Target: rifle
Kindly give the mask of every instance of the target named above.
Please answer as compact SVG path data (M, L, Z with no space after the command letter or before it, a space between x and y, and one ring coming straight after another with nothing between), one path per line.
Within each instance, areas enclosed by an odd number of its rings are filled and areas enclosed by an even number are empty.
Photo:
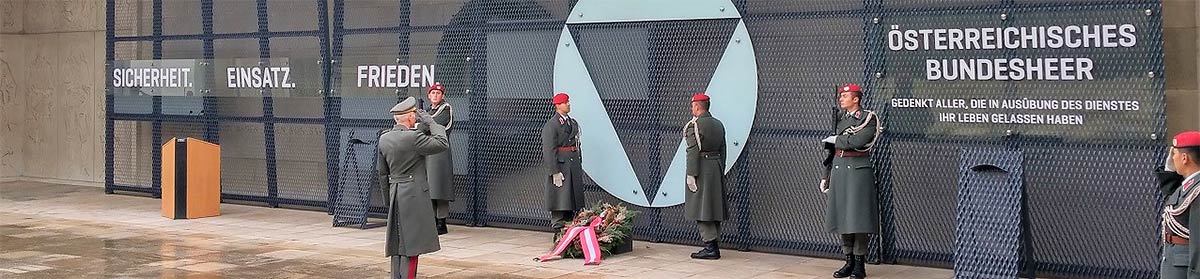
M830 175L832 166L832 162L836 151L835 145L831 143L822 142L824 147L827 151L827 155L822 164L825 167L823 179L828 179ZM839 112L841 111L836 107L832 107L831 120L831 131L836 134L837 123L840 116Z

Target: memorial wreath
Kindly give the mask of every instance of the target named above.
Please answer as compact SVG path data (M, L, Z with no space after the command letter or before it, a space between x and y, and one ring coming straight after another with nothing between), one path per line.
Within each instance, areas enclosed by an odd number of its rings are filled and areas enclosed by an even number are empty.
M597 217L601 217L595 228L596 238L599 243L600 249L604 257L610 256L615 253L622 253L620 247L625 246L631 241L633 220L639 212L629 209L623 205L615 205L599 202L589 208L585 208L570 221L562 223L563 227L554 237L554 243L559 243L564 234L571 228L590 225ZM579 258L584 256L578 239L574 239L562 255L565 258Z

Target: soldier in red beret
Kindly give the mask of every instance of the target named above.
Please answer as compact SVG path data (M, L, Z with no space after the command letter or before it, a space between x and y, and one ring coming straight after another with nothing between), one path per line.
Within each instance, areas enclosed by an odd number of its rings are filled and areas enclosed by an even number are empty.
M446 151L426 156L429 190L436 216L436 225L439 236L448 232L445 219L449 217L449 203L455 200L456 195L453 183L454 178L451 148L447 147ZM440 83L436 83L429 88L427 96L431 103L430 109L432 118L439 124L445 127L446 132L449 137L454 119L453 107L445 99L445 86Z
M1200 250L1190 245L1190 228L1200 228L1200 216L1196 215L1198 211L1191 211L1190 207L1195 205L1200 193L1196 186L1200 180L1200 132L1194 131L1187 131L1176 135L1173 139L1168 169L1172 169L1183 178L1181 182L1166 198L1162 215L1162 230L1163 250L1162 261L1160 265L1160 278L1200 278L1200 274L1197 270L1200 265Z
M703 93L698 93L691 98L691 111L694 117L684 125L683 135L687 145L686 152L686 167L685 218L697 221L705 248L689 256L695 259L717 259L721 258L719 248L720 222L728 219L724 173L725 167L725 130L722 123L709 112L710 100L709 96Z
M569 96L565 93L558 93L551 99L556 112L543 127L541 136L544 164L547 174L546 187L546 196L547 208L552 214L551 227L556 230L561 230L564 221L571 221L577 211L584 206L582 158L579 148L579 125L577 121L569 116L570 109Z
M827 166L826 175L820 182L820 190L828 195L826 215L826 228L829 232L841 235L842 251L845 256L845 265L833 273L833 277L838 278L852 277L857 278L865 277L865 256L867 252L869 235L879 233L879 214L873 168L870 153L881 132L881 122L872 111L861 109L862 90L857 84L848 84L838 88L838 104L845 111L839 117L832 136L822 140L824 144L834 146L833 158Z

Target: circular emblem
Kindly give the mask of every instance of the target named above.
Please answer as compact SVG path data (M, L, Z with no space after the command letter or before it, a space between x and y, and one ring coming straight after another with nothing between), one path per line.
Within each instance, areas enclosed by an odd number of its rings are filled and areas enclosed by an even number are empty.
M648 207L664 207L682 204L684 200L686 157L686 143L681 139L657 193L645 193L620 140L568 27L573 24L597 24L625 22L724 19L737 19L738 23L704 92L713 99L710 109L713 116L721 120L726 128L726 172L733 166L744 147L754 120L758 90L757 66L751 41L740 14L729 0L693 0L687 1L655 0L581 0L574 7L562 29L556 52L553 78L554 92L568 92L572 97L572 113L580 124L581 145L584 171L602 188L614 196L632 204Z

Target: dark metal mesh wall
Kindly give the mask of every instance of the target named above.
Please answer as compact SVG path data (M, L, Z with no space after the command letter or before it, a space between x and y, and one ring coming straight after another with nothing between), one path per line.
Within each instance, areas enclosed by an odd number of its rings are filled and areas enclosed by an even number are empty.
M884 232L872 240L872 260L948 267L953 264L960 151L999 147L1023 153L1032 260L1039 275L1154 278L1158 259L1156 191L1149 170L1162 159L1163 115L1161 20L1158 1L1032 1L1004 0L840 1L734 0L753 42L758 69L757 113L745 150L727 177L731 219L724 224L723 239L733 248L830 257L839 251L834 236L824 231L825 196L817 190L823 152L815 143L830 133L835 86L859 82L865 90L864 104L884 118L887 133L874 152ZM546 229L539 129L550 116L556 43L575 1L529 0L484 1L480 0L108 0L108 71L128 60L198 59L204 85L195 96L171 97L110 87L108 98L106 184L109 191L159 192L159 144L172 137L189 136L221 143L225 199L328 208L339 186L373 182L370 152L351 150L351 139L373 141L379 130L393 125L385 111L403 96L425 97L425 86L363 87L359 67L373 65L436 65L436 81L447 85L447 100L455 107L452 136L457 201L451 204L453 223L534 229ZM706 88L738 19L714 19L567 25L645 192L656 193L690 115L684 99ZM1048 55L1045 49L917 52L889 51L885 35L893 24L906 29L1108 24L1137 25L1139 43L1132 49L1094 48L1052 50L1053 56L1085 56L1097 61L1096 80L1081 82L1045 81L927 81L923 73L925 59L1038 57ZM1132 113L1081 112L1091 123L1076 127L999 124L965 125L937 121L937 110L892 109L890 99L931 97L1014 98L1047 96L1059 99L1139 100L1142 109ZM643 240L697 244L695 223L684 219L681 206L643 209L635 225L635 237ZM230 89L224 86L224 68L252 66L290 66L295 89ZM586 178L588 201L621 202ZM371 201L378 214L383 204L378 195Z
M113 77L111 70L132 60L156 61L154 66L193 67L193 87L184 95L170 95L150 89L108 88L109 123L108 146L111 160L106 161L108 189L158 194L160 174L159 144L173 137L192 137L221 144L222 150L222 177L224 198L262 202L275 206L282 204L325 206L328 198L326 136L325 95L327 68L320 63L329 57L327 1L270 0L248 1L216 0L110 0L107 7L109 79ZM270 89L228 88L222 76L228 67L289 66L294 87Z

